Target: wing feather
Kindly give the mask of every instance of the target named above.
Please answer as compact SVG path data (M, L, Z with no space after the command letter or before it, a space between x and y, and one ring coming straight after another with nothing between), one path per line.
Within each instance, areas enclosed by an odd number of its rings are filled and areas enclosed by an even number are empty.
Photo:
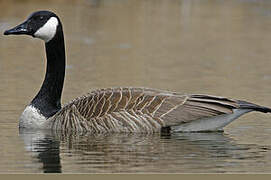
M203 118L232 113L234 109L239 107L237 101L222 97L197 94L191 95L184 95L177 93L144 88L109 88L92 91L91 93L74 100L62 108L52 119L54 126L59 128L57 129L72 129L97 132L153 132L160 131L160 128L188 122Z

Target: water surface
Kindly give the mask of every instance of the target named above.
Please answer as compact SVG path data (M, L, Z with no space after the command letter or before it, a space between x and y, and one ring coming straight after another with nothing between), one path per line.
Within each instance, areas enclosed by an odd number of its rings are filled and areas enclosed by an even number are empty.
M52 10L60 16L64 27L67 55L67 68L62 103L64 104L76 97L97 88L127 86L148 87L187 93L200 93L218 95L246 100L271 107L271 53L270 49L271 35L271 2L267 0L174 0L170 1L158 0L116 0L46 1L27 0L21 1L2 1L0 3L0 33L21 22L33 11L44 9ZM225 128L225 133L192 133L165 135L124 134L104 135L78 135L56 134L46 131L18 131L18 119L22 111L38 91L44 78L45 62L44 45L42 41L24 36L0 36L0 143L0 172L25 173L57 172L68 173L118 173L143 172L194 173L271 172L271 131L270 114L251 113L242 117Z

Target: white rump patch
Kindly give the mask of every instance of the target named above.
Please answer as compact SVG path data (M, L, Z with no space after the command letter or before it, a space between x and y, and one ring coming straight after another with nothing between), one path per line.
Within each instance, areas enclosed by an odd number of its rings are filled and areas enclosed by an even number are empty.
M213 117L209 118L205 118L193 121L176 126L173 126L171 127L173 132L191 132L210 131L217 131L221 130L227 125L239 117L244 114L253 111L250 109L234 109L232 114L226 114L220 115Z
M34 36L39 38L45 41L46 42L48 42L55 36L58 24L59 24L57 18L55 17L51 17L45 24L34 33Z

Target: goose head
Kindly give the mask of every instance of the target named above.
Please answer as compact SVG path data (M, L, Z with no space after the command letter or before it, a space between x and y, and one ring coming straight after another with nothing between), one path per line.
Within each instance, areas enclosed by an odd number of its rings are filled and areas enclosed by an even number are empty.
M3 35L27 35L44 40L45 44L46 55L47 63L46 70L46 74L42 85L38 93L31 102L26 108L22 114L20 118L20 127L39 127L47 119L52 116L61 109L61 97L63 86L65 74L65 45L64 40L63 29L60 21L56 14L52 12L48 11L38 11L31 14L24 22L20 24L15 27L5 31Z
M61 32L62 30L62 26L60 21L56 14L52 12L48 11L38 11L33 13L23 22L15 27L5 31L3 35L29 35L35 37L33 38L38 38L43 40L47 43L48 42L54 38L58 31Z

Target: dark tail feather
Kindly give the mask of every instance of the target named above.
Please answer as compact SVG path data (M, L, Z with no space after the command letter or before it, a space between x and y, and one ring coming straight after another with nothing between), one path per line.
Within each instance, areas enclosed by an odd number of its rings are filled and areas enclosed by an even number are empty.
M239 100L238 103L241 109L250 109L261 112L266 113L271 113L271 109L267 107L261 106L251 103L245 101Z

